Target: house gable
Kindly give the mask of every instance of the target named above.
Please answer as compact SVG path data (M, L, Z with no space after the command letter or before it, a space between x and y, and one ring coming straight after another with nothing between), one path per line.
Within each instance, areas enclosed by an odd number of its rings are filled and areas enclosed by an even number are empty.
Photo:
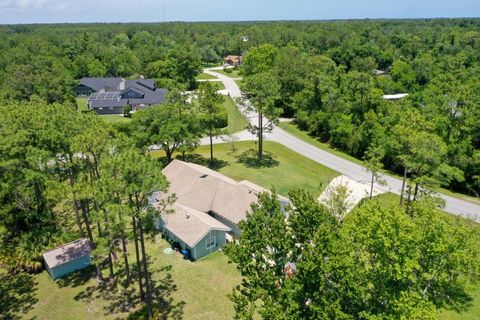
M77 96L88 96L98 91L88 86L83 84L80 84L74 87L74 91Z
M126 88L121 94L121 98L124 99L143 99L145 95L144 92L141 91L135 88Z

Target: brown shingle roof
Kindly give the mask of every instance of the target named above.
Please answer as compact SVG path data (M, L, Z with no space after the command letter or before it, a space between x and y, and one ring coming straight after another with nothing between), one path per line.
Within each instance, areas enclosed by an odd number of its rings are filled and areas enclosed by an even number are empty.
M266 190L259 186L247 181L238 182L210 169L194 164L175 160L162 170L170 184L169 194L176 194L177 199L176 203L204 212L208 212L212 211L235 224L244 219L252 203L258 201L258 193L262 192Z
M162 218L165 228L174 234L192 248L210 232L214 230L229 232L231 229L205 213L176 203L172 208L174 213L168 214L162 214Z

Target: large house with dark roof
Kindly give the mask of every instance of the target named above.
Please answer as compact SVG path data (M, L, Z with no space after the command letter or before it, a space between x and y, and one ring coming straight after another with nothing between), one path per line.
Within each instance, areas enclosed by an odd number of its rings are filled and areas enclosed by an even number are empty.
M89 110L93 110L99 114L121 114L127 106L131 107L133 111L145 108L149 106L163 103L167 90L157 87L153 79L145 79L141 78L134 80L125 80L122 78L82 78L79 85L75 86L74 90L77 96L88 96L88 106Z

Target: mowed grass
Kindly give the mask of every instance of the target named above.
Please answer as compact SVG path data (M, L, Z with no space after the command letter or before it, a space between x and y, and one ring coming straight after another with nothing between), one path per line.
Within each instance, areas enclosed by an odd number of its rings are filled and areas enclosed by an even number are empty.
M214 155L216 162L212 168L238 181L244 180L248 180L267 189L275 188L279 194L287 196L289 191L293 189L304 189L310 192L317 197L320 195L324 184L340 174L335 171L330 169L291 150L277 143L266 141L264 145L265 153L265 160L264 164L259 164L256 160L256 143L249 141L238 142L214 145ZM209 145L197 148L192 154L188 155L185 160L198 163L202 165L208 165L209 153ZM155 151L151 153L157 157L164 157L164 151ZM181 155L176 155L181 161L182 159Z
M227 112L228 116L228 126L223 129L227 134L235 133L243 130L247 128L248 124L246 119L236 106L233 100L230 96L224 96L224 100L223 105Z
M327 143L323 143L315 138L310 136L307 132L300 130L296 125L292 123L283 122L278 125L282 129L302 140L323 150L347 160L358 164L363 165L363 161L334 148ZM458 193L442 188L437 188L436 191L446 195L450 196L467 201L477 204L480 204L480 199L476 198L463 194ZM396 173L384 170L386 174L402 179L403 178Z
M278 126L282 129L293 135L298 138L306 142L323 150L333 154L349 161L359 164L363 164L363 161L349 155L330 146L329 144L321 142L315 138L310 136L307 132L300 130L295 124L287 122L281 122Z
M114 319L125 318L128 313L139 309L137 282L133 283L129 289L129 295L123 292L123 288L119 285L118 289L112 286L102 287L97 285L94 268L92 267L74 273L54 282L45 271L36 275L17 275L8 279L4 278L0 288L15 284L15 287L9 290L15 292L11 298L15 302L9 306L10 312L22 319L51 320L76 319ZM150 258L152 277L161 288L160 292L168 302L167 306L183 313L182 319L202 320L215 319L233 319L233 305L227 296L241 279L234 264L229 264L227 258L222 252L218 251L196 262L187 261L178 252L168 255L163 253L163 249L171 247L169 243L162 239L159 234L155 239L146 242L146 248ZM129 244L129 255L131 267L134 267L134 253L133 246ZM104 276L108 275L107 269L104 269Z
M460 313L452 310L446 311L442 311L438 313L438 319L441 320L480 320L480 286L476 286L478 287L472 291L472 297L473 299L471 308L468 311Z
M120 124L129 123L131 120L131 118L125 117L124 118L123 114L119 114L121 115L99 115L105 122L113 124L122 123Z
M86 111L88 110L87 99L86 97L76 97L75 99L77 104L78 110L79 111Z
M212 70L215 72L222 74L231 78L238 78L243 77L240 74L239 70L235 70L231 69L230 68L231 72L227 72L224 70Z
M206 80L215 79L217 78L209 74L205 73L203 73L199 74L196 78L198 80Z
M170 273L176 290L172 292L172 298L175 303L184 303L183 310L183 319L201 320L214 319L233 319L234 310L232 302L228 299L227 295L231 293L234 286L240 283L241 277L234 264L228 263L228 259L221 251L217 251L200 260L193 262L185 259L178 253L167 255L163 253L163 249L171 247L166 241L157 236L157 241L149 247L150 254L155 257L154 264L157 268L169 269L171 265ZM158 280L162 275L159 271L156 275ZM163 278L169 273L164 272Z

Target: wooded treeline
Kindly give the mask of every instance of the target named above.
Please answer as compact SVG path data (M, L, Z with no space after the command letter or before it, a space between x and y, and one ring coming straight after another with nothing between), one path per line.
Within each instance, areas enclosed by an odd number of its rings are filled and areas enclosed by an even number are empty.
M381 148L383 166L423 184L438 185L477 196L480 189L480 109L477 104L480 92L480 19L434 19L430 20L382 20L314 22L204 23L53 25L0 26L0 97L7 100L28 101L35 95L50 103L57 102L74 104L72 89L76 79L86 76L114 76L129 77L142 76L156 78L159 86L193 88L202 64L217 63L227 54L245 54L242 75L247 76L265 72L280 87L274 104L284 116L294 116L299 126L321 140L361 159L369 147ZM401 101L382 101L382 94L410 93L408 98ZM445 164L422 169L415 158L422 157L433 163ZM433 151L430 155L416 151L431 142ZM375 76L374 69L386 71L387 75Z

